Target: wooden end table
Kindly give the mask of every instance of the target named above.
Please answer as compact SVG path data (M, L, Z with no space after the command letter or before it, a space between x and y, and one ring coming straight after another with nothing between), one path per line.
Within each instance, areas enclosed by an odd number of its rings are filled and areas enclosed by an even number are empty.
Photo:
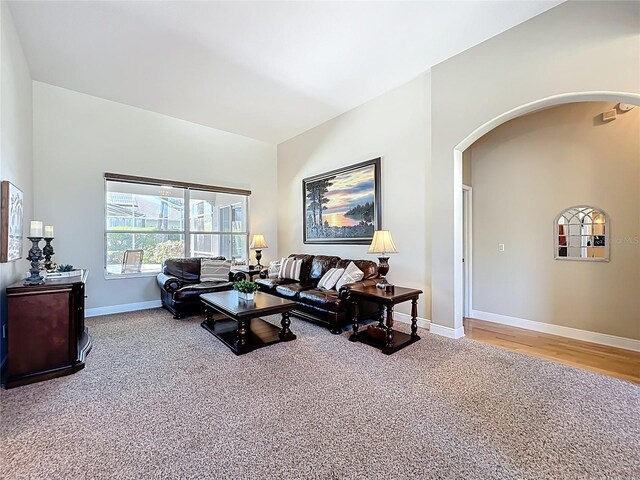
M253 302L247 302L239 299L236 291L225 291L200 295L200 297L205 306L206 319L201 326L227 345L236 355L242 355L259 348L281 342L292 341L298 337L290 331L290 313L296 306L294 302L261 292L256 292ZM258 317L280 313L282 317L280 329ZM226 318L219 320L214 319L214 311L222 313Z
M420 290L396 286L393 292L388 292L375 286L369 287L357 287L350 289L348 298L353 308L353 332L349 340L355 342L362 342L380 349L385 354L389 355L421 339L417 334L417 302L419 295L424 293ZM412 304L411 313L411 335L393 329L394 322L393 315L394 305L410 300ZM359 331L359 302L364 300L376 302L380 307L378 324L369 326L366 330ZM384 312L386 309L386 325Z
M250 281L253 281L253 277L257 275L259 276L262 272L266 270L266 267L257 268L253 268L246 266L235 266L231 268L231 271L235 273L243 273L245 276L245 280L248 275Z

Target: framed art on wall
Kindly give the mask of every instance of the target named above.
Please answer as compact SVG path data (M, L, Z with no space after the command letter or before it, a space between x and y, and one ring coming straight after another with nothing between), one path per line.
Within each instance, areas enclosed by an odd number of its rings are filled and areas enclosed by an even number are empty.
M2 181L0 187L1 202L0 213L0 262L4 263L16 260L22 257L23 228L23 192L14 185L8 181Z
M303 179L303 239L305 244L370 244L375 230L381 229L380 172L381 158L371 160Z

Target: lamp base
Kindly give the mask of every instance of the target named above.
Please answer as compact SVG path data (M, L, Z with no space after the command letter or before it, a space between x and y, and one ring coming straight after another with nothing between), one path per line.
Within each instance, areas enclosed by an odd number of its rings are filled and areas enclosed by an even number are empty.
M378 274L380 275L380 279L376 285L376 287L383 289L389 284L386 279L386 275L389 270L389 266L388 262L389 258L388 256L381 256L377 259L379 260L378 269Z
M262 267L261 263L260 262L262 255L261 250L255 250L256 264L255 268L257 269L261 269Z

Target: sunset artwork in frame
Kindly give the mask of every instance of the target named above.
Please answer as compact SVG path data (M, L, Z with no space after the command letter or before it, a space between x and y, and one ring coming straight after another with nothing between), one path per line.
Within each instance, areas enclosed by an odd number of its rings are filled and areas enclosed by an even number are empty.
M307 244L370 244L375 230L381 229L380 174L380 158L371 160L303 179L303 241Z

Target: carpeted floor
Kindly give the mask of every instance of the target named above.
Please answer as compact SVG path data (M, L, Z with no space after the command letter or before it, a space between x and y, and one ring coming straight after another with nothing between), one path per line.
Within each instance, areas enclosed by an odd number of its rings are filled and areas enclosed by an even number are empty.
M422 332L423 340L389 357L368 346L349 342L346 335L332 336L324 329L294 318L291 326L298 339L237 357L199 325L201 319L178 321L161 309L87 319L95 342L85 370L71 376L1 392L1 478L60 478L359 479L640 479L640 387L626 382L502 350L470 340L455 341Z

